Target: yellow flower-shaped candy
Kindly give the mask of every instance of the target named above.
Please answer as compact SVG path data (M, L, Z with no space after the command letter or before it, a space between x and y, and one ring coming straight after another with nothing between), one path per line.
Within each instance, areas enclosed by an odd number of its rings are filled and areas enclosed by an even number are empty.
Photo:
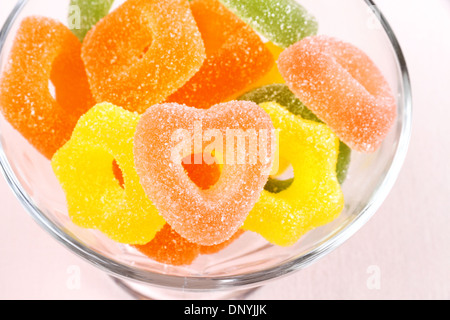
M339 139L326 125L306 120L294 115L278 104L273 102L269 102L260 105L270 116L276 129L279 129L279 155L290 162L294 170L294 181L289 188L276 194L264 191L245 222L243 229L258 233L271 243L281 246L293 245L307 232L332 221L342 212L344 204L344 197L336 175L336 167L339 148Z
M52 167L66 195L69 215L74 223L82 227L99 230L113 240L121 243L142 245L150 242L165 223L143 190L134 166L133 147L135 130L140 116L108 103L103 103L97 105L80 118L75 128L71 138L52 158ZM122 188L113 171L113 163L114 159L122 172L124 183Z

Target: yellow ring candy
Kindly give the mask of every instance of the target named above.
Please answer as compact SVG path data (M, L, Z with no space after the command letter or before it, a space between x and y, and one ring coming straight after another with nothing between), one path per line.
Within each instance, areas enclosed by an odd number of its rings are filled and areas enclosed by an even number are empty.
M339 139L326 125L306 120L292 114L279 104L271 102L261 104L262 108L270 115L275 128L279 130L279 156L286 159L292 164L294 171L294 181L288 189L275 194L264 190L244 224L243 229L258 233L271 243L281 246L289 246L294 244L307 232L332 221L341 213L344 205L344 197L336 175L336 167L339 148Z
M69 141L52 157L52 167L66 195L69 214L73 222L81 227L99 230L113 240L124 244L142 245L151 241L159 230L164 226L165 222L145 193L140 183L134 165L133 149L135 132L140 116L108 103L103 103L97 105L80 118ZM122 172L124 181L123 189L114 175L112 162L115 160Z

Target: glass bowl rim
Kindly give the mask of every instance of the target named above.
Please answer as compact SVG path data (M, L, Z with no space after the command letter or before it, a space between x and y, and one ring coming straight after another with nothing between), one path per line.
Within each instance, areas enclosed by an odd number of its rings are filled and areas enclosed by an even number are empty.
M90 249L62 230L47 217L34 203L21 186L8 161L0 141L0 166L3 176L15 195L35 222L60 243L77 255L96 267L117 278L132 280L154 286L170 289L182 289L188 291L197 291L239 289L261 285L268 281L287 275L304 268L326 255L341 245L359 230L375 213L381 205L394 185L407 154L412 130L412 95L410 78L405 58L399 43L390 25L375 3L371 0L363 0L371 9L379 20L385 31L395 52L401 75L403 105L404 109L401 132L397 149L389 169L375 195L359 214L346 226L308 254L293 259L289 262L255 272L232 276L212 277L188 277L160 274L121 264ZM21 11L29 0L19 0L6 20L0 32L0 52L2 51L6 38L13 24Z

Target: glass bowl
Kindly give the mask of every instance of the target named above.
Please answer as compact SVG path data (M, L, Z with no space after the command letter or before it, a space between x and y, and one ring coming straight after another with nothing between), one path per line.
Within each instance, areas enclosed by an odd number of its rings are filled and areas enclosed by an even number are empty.
M49 161L36 151L4 118L0 116L0 163L4 177L25 208L38 224L64 246L112 276L119 285L140 298L163 299L216 299L232 298L263 285L267 282L303 269L338 247L358 230L372 217L390 191L400 170L407 152L410 137L412 112L410 83L406 63L393 31L375 4L368 0L303 0L299 2L315 15L320 25L319 33L337 37L361 48L374 60L386 77L397 99L398 107L398 116L394 126L378 151L372 154L353 153L347 180L342 186L346 201L344 210L337 220L309 232L294 245L286 248L271 245L258 234L247 232L223 251L213 255L203 255L196 259L192 265L179 267L161 264L147 258L129 246L116 243L99 232L78 227L72 223L67 213L64 193L54 175ZM20 0L16 5L2 28L0 35L0 72L4 67L18 26L23 18L30 15L40 15L55 18L66 24L69 1L39 0L30 1ZM124 1L116 0L114 8Z

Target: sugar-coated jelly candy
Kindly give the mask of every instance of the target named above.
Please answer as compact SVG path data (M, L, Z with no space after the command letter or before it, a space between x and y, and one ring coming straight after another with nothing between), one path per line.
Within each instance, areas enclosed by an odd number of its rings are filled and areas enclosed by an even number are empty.
M24 19L20 25L14 40L8 61L5 70L0 78L0 108L7 121L17 130L40 152L46 157L50 159L57 150L68 140L79 117L95 104L90 91L88 82L81 56L81 43L66 26L55 20L48 18L31 16ZM54 88L54 98L50 88L52 84Z
M339 146L339 150L337 166L336 167L337 177L340 184L343 184L347 178L350 166L351 161L352 151L344 142L340 141Z
M202 38L190 9L189 0L128 0L118 8L106 16L89 31L84 40L82 50L82 57L85 64L92 92L97 102L109 102L131 111L143 112L152 105L163 101L188 81L201 67L205 59L205 50Z
M200 254L203 255L210 255L215 254L225 249L242 236L245 232L244 230L240 229L230 238L230 239L220 244L215 245L211 246L200 246Z
M207 190L216 184L220 177L221 173L221 166L215 161L210 163L206 163L203 154L192 154L182 159L182 165L191 181L193 181L199 188L203 190ZM215 155L210 154L211 158ZM197 161L198 158L202 161Z
M233 12L257 31L270 41L284 48L286 48L295 43L308 36L315 35L318 30L318 24L316 19L302 6L294 0L219 0Z
M254 89L248 92L239 97L238 100L252 101L258 104L266 102L275 102L284 107L293 114L301 116L303 119L308 120L320 122L316 115L309 110L292 92L286 84L271 84Z
M281 84L285 83L284 79L279 72L276 62L272 67L268 73L267 73L260 79L255 82L253 82L243 90L233 96L228 100L235 100L242 95L254 89L268 85L275 84ZM271 42L267 42L265 45L272 55L275 61L278 60L279 56L284 49L276 45Z
M337 134L342 141L352 149L361 152L375 152L389 132L396 118L396 102L388 83L381 72L367 54L352 44L327 36L320 35L306 38L285 50L280 56L278 62L279 69L291 91Z
M304 119L319 122L321 122L290 90L286 84L273 84L254 89L239 97L238 100L252 101L258 104L266 102L275 102L284 107L292 113L300 116ZM351 149L344 143L340 140L340 148L337 166L336 168L338 179L341 184L345 181L351 160ZM271 179L266 187L266 190L277 190L278 192L290 185L288 181L284 181L275 179Z
M339 140L329 127L323 124L305 120L291 113L275 102L260 104L271 117L275 128L279 130L279 150L280 156L288 160L292 164L294 172L294 178L290 187L278 193L272 193L264 190L245 222L243 229L258 233L271 243L281 246L289 246L298 241L302 235L316 227L323 225L332 221L341 213L344 205L344 198L336 174L336 167L339 145Z
M82 42L88 31L100 20L109 13L114 0L71 0L70 3L69 10L68 23L71 30L78 38Z
M264 110L253 102L241 101L233 101L216 105L206 110L173 103L159 104L148 109L139 122L136 132L134 153L136 168L142 186L163 217L178 234L191 242L207 246L220 244L231 238L241 226L260 195L272 167L274 156L274 129L270 118ZM188 177L182 164L182 158L199 152L206 154L215 154L224 159L221 163L221 174L217 183L209 190L202 190ZM204 160L207 164L213 159Z
M69 214L73 222L81 227L99 230L113 240L127 244L145 244L151 241L159 230L164 226L165 222L146 195L140 183L133 161L133 142L135 132L140 116L108 103L103 103L95 106L81 117L75 128L71 138L54 156L51 164L56 176L65 192ZM112 162L116 162L122 174L124 183L122 188L114 174Z
M211 246L203 246L190 242L183 238L172 229L169 224L166 224L156 235L152 241L145 245L140 245L134 246L138 251L150 258L158 262L174 266L189 265L193 263L195 259L201 255L209 255L217 253L221 251L227 247L242 235L244 231L240 230L228 240L222 244Z
M134 247L140 252L150 258L158 262L165 264L177 266L191 264L200 254L200 246L185 239L178 234L171 228L169 224L165 224L163 228L158 232L152 241L144 245L135 245Z
M223 101L239 92L268 73L275 64L275 60L271 53L257 34L247 25L232 13L217 0L194 0L190 2L192 13L196 21L205 45L207 58L199 71L180 89L168 98L166 102L175 102L195 106L199 108L208 108Z
M229 240L222 244L213 246L203 246L190 242L182 237L171 228L167 223L156 235L154 239L146 245L134 246L136 249L150 258L161 263L173 265L190 265L200 254L213 254L219 252L240 236L244 232L240 230ZM207 190L216 184L220 176L220 167L217 163L208 164L202 159L201 163L195 163L195 155L191 155L189 161L183 161L183 166L189 178L202 190Z

